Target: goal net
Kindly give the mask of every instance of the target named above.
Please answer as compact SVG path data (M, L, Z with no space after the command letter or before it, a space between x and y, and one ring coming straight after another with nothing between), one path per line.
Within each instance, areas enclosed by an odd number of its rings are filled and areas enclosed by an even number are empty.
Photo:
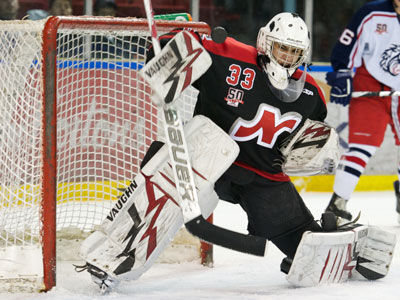
M47 290L55 285L55 257L71 259L71 253L80 245L75 239L84 238L101 223L118 197L138 172L139 164L151 142L161 138L162 129L158 110L150 101L151 90L138 75L139 69L144 65L147 49L151 41L146 20L133 18L75 17L52 17L39 21L0 21L0 150L0 258L0 287L7 290ZM193 28L204 33L209 33L208 24L196 22L156 21L160 35L176 27ZM191 118L197 92L190 87L178 103L178 109L184 122ZM55 247L56 232L58 245L61 240L72 240L75 246ZM187 238L183 236L183 241L176 242L188 248ZM196 241L194 246L198 258L200 241Z

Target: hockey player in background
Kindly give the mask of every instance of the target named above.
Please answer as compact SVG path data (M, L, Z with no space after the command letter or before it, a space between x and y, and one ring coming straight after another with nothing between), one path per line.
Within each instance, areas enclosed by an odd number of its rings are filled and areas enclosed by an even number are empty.
M286 256L281 265L283 272L288 273L304 232L319 232L324 231L306 206L289 177L283 170L289 161L283 153L303 129L314 139L334 130L322 123L327 114L324 96L312 77L307 74L306 66L302 72L299 67L304 66L310 46L310 34L305 23L297 14L281 13L272 18L266 26L261 28L258 35L256 48L246 45L228 37L223 43L216 43L210 36L187 30L184 36L191 36L201 43L212 59L211 66L193 85L199 92L193 119L185 127L198 117L210 119L215 127L209 134L220 130L227 139L237 143L240 151L233 164L229 163L211 185L211 193L205 194L199 183L207 179L207 175L195 175L200 202L221 199L241 206L248 216L248 231L251 236L261 237L274 243ZM169 240L165 233L171 226L182 226L183 222L172 215L172 210L164 216L157 211L158 220L147 221L143 202L154 202L154 193L150 187L157 185L160 192L170 190L172 194L164 194L166 199L175 196L173 180L165 180L170 164L159 159L161 152L168 153L165 146L158 142L151 145L142 163L140 173L124 194L125 209L116 208L118 223L111 214L100 230L91 235L83 244L81 252L88 263L80 269L86 269L102 290L107 290L115 284L121 276L130 273L130 278L137 278L151 266L155 258L152 254L161 251L165 245L163 235ZM335 166L339 158L337 138L320 147L309 147L298 138L299 144L309 151L297 157L299 172L311 170L303 169L311 161L318 160L330 162ZM200 165L196 160L202 159L206 165L212 162L209 167L210 172L221 167L224 161L215 161L212 156L214 149L227 142L217 139L211 144L200 144L201 138L192 139L188 137L188 147L201 153L197 157L191 156L193 169ZM315 277L309 267L306 275L302 277L303 268L300 262L293 276L295 284L307 277L322 278L319 274ZM148 227L153 231L157 231L157 239L149 249L146 235L150 235L146 222L160 225ZM181 30L174 30L160 39L162 45L181 34ZM343 278L349 276L357 261L352 261L352 268L347 267ZM172 209L180 215L181 211L175 204L168 208L166 203L163 210ZM317 164L319 169L310 171L322 172L325 164ZM147 187L139 192L139 181ZM300 258L314 258L301 253ZM201 134L200 130L192 130L193 134ZM318 121L307 126L309 120ZM347 265L350 261L340 260Z
M330 101L345 106L349 104L349 147L342 157L336 172L333 195L326 210L348 220L352 219L351 213L347 210L346 205L362 174L369 160L375 153L378 147L382 144L388 123L394 133L396 145L400 145L399 138L400 129L399 116L399 97L361 97L352 99L351 95L352 91L400 91L400 0L370 1L362 7L353 17L341 35L332 52L331 61L334 72L328 72L326 77L328 84L332 86L330 97ZM394 185L397 202L396 210L399 216L400 223L400 202L399 181L395 181ZM400 162L398 162L398 175L400 178ZM356 68L354 76L351 71Z

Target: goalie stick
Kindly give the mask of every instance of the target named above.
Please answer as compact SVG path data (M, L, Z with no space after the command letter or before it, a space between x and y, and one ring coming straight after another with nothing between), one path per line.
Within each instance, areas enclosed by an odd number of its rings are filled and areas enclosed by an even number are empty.
M377 92L369 91L359 91L355 92L352 92L352 96L353 98L366 97L381 97L396 96L400 96L400 91L375 91Z
M267 249L267 241L265 238L252 236L234 232L224 228L219 227L206 221L202 215L199 206L192 171L182 124L177 112L171 103L178 96L179 92L176 86L174 84L167 94L163 101L156 100L158 106L162 106L163 112L163 124L172 167L179 200L183 215L185 226L189 232L203 240L230 249L259 256L264 256ZM144 0L145 9L152 40L155 55L159 54L161 50L158 38L154 15L150 0ZM190 78L191 82L196 79ZM173 94L171 96L171 89Z

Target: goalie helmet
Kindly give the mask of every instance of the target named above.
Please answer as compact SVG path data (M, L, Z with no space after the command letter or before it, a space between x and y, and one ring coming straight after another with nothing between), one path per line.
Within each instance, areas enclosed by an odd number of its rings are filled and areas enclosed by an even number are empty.
M271 88L280 99L286 102L291 102L296 100L300 94L303 88L305 79L305 71L299 80L292 80L291 76L293 75L297 68L301 66L305 61L309 52L310 44L310 34L305 23L297 14L291 13L280 13L271 19L265 27L260 28L257 40L257 50L261 60L261 66L267 74Z

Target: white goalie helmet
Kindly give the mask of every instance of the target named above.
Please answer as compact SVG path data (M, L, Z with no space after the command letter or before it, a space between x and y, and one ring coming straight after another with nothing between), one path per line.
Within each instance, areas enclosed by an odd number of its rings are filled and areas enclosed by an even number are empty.
M310 34L306 24L297 14L284 12L277 15L272 18L265 27L260 28L257 40L257 50L263 59L261 59L262 67L267 74L272 87L278 90L281 100L289 102L296 100L300 94L304 85L305 75L306 72L302 72L304 76L295 82L291 82L291 77L298 67L300 67L305 61L309 52L310 46ZM297 98L293 100L293 95L286 97L281 97L282 91L292 90L296 90Z

